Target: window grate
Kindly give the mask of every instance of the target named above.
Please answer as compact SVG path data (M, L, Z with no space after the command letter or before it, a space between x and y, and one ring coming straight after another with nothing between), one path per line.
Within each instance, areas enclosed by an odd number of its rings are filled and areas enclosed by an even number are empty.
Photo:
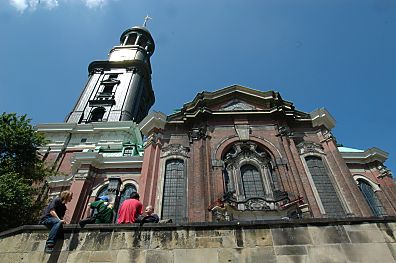
M309 156L305 158L309 170L322 203L327 216L332 217L344 217L345 213L340 200L332 183L326 168L325 167L323 161L320 157L313 156Z
M369 184L362 180L359 180L359 187L361 191L371 210L375 216L384 216L387 214L386 213L381 203L372 188Z
M178 159L174 159L166 162L166 167L164 183L163 199L162 212L162 218L167 219L171 219L175 222L180 222L185 221L186 207L186 196L185 192L186 186L185 169L183 161Z
M265 193L262 180L259 172L255 166L251 165L245 165L241 167L242 185L243 183L244 194L246 199L256 197L264 197Z

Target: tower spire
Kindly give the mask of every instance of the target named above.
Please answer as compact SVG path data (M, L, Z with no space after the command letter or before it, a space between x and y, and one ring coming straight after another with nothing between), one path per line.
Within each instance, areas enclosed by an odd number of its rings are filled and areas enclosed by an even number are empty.
M155 98L151 83L151 70L150 57L154 53L155 45L154 41L146 26L147 21L151 18L147 15L144 22L144 26L137 26L130 28L123 32L120 38L120 44L114 47L110 50L108 60L100 61L94 61L90 64L88 69L90 73L89 80L73 110L67 118L68 123L108 122L127 121L131 121L140 122L147 114L150 108L154 104Z
M143 26L146 27L147 21L153 19L147 15L146 16L144 19L144 21Z

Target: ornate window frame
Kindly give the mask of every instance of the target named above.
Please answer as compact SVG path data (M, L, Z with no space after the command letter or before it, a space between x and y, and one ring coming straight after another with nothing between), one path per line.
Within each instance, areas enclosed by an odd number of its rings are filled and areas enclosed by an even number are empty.
M315 157L321 158L322 162L328 173L328 176L333 185L335 191L340 202L343 207L343 209L347 215L352 213L352 211L345 199L340 189L341 189L339 183L335 180L334 176L334 172L328 164L328 160L326 155L321 145L313 142L305 141L297 145L297 149L299 150L300 158L309 181L312 190L320 211L323 216L327 214L325 210L321 199L318 191L313 180L313 178L306 161L306 157L313 156L317 156Z
M187 200L188 196L188 173L187 173L189 165L189 151L190 151L189 147L182 146L181 144L171 144L167 146L162 148L163 153L160 158L160 165L158 182L157 187L157 196L156 200L155 205L158 209L158 213L160 218L162 218L163 199L165 179L166 165L167 161L171 160L176 159L182 160L184 164L184 171L186 187L185 192L186 207L185 212L185 218L188 218L188 204Z
M250 141L248 142L244 142L238 141L231 145L235 152L231 153L226 153L223 159L225 166L224 170L226 170L229 177L229 181L230 189L227 191L235 191L236 195L237 201L245 201L245 193L244 193L241 169L244 165L251 165L256 168L260 175L262 185L266 195L260 198L274 199L274 191L277 190L273 178L272 170L273 164L270 155L266 150L259 152L257 150L258 144Z

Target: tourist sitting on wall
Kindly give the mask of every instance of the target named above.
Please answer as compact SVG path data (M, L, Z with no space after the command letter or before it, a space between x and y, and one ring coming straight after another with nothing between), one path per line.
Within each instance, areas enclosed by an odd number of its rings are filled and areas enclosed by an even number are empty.
M88 204L89 207L94 210L93 216L89 218L81 220L79 223L81 227L83 227L87 224L94 224L92 223L101 224L107 224L112 223L113 215L113 205L109 202L109 198L106 196L101 196L97 200L93 202Z
M122 224L135 223L135 222L139 215L141 215L143 206L141 202L139 201L140 197L138 193L137 192L133 192L132 194L131 192L130 198L126 200L122 203L118 213L118 224Z
M145 223L158 223L159 221L159 217L158 215L154 213L154 209L153 206L150 205L146 207L145 212L144 214L139 216L136 221L136 223L140 223L142 225Z
M40 220L40 224L46 225L50 230L45 249L48 252L52 252L59 234L62 233L63 225L67 222L63 218L65 214L66 210L66 204L72 200L73 193L69 191L62 191L60 196L53 199L47 207L46 207Z

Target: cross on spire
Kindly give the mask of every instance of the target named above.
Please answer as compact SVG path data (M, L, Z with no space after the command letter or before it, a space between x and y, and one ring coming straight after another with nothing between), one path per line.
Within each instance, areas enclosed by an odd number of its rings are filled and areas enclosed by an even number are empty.
M146 16L144 19L144 21L143 26L146 27L147 21L153 19L147 15Z

